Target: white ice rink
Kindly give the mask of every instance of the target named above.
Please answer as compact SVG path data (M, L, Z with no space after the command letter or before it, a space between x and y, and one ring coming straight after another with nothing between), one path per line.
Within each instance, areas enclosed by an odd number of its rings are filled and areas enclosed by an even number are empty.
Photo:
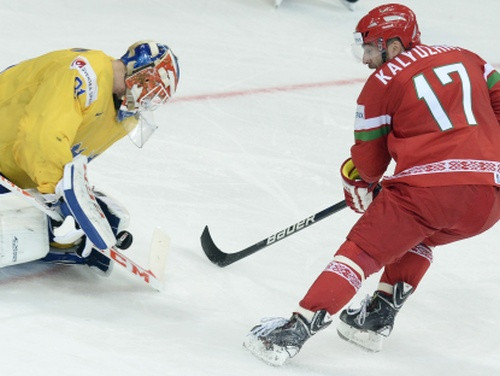
M318 274L324 268L358 216L347 209L248 258L222 269L210 263L201 250L199 236L207 223L218 246L227 252L237 251L343 199L338 169L350 151L356 97L371 71L353 59L351 52L352 31L360 17L383 0L359 0L355 12L350 12L337 0L285 0L279 9L274 9L274 0L104 0L68 1L0 0L1 68L55 49L77 47L100 49L119 58L130 44L140 39L153 39L168 44L179 57L181 79L175 100L155 113L160 129L141 151L125 138L89 165L92 184L122 201L131 213L135 243L126 254L144 264L153 228L159 225L173 239L167 262L166 289L158 294L117 267L108 279L99 278L86 268L34 264L0 270L0 375L165 376L232 375L343 376L500 375L500 286L499 225L481 236L435 250L434 264L399 316L393 333L380 354L369 354L340 340L333 326L311 339L296 358L282 368L273 368L259 361L241 347L245 334L265 316L289 316ZM424 43L456 45L473 50L500 69L499 0L400 1L416 10ZM371 277L353 301L356 305L378 283L378 274Z

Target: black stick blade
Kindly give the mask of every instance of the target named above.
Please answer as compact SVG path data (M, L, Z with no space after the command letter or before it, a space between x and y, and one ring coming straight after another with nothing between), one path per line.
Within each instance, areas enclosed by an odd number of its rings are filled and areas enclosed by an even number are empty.
M210 234L208 226L205 227L200 238L203 250L210 261L215 264L221 267L226 266L225 262L227 254L221 251L214 243Z
M205 227L200 238L202 247L205 253L211 262L221 267L225 267L254 253L267 246L267 239L261 241L251 246L236 252L232 253L226 253L222 251L217 247L213 241L209 231L208 226Z

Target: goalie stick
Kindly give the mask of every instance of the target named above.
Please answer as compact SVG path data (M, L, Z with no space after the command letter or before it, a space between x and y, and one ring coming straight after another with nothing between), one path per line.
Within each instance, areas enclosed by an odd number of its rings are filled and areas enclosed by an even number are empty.
M244 249L234 253L226 253L220 250L214 243L210 234L208 226L205 227L200 238L203 250L210 261L219 266L224 267L244 258L297 232L347 207L346 201L343 200L319 212L292 225Z
M46 203L39 197L33 194L26 190L21 188L2 175L0 173L0 185L19 197L29 201L32 205L46 214L51 218L61 223L63 220L62 216L57 212L48 207Z
M114 246L104 250L93 248L123 267L129 272L158 291L163 290L164 280L164 275L166 264L166 254L168 250L170 242L168 236L164 233L159 228L155 228L151 243L149 257L149 269L140 266L124 255ZM61 222L63 219L59 213L49 206L40 198L37 195L19 187L0 174L0 185L22 198L51 218Z

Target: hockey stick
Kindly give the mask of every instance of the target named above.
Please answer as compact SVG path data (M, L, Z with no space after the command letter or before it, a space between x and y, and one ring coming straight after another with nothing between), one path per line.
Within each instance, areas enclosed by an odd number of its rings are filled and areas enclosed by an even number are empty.
M292 225L262 240L261 241L235 253L225 253L218 248L213 241L207 225L205 227L200 238L202 247L209 260L220 267L224 267L244 258L297 232L343 209L347 207L346 201L343 200L315 214Z
M156 290L160 292L163 288L164 282L164 275L166 263L166 254L169 247L170 241L166 234L158 228L155 228L150 247L149 263L150 269L147 270L135 263L118 251L117 247L112 247L108 249L101 250L97 249L98 251L122 266L129 272L149 284Z
M114 261L123 267L132 274L138 277L158 291L162 290L163 286L166 257L169 245L169 239L162 231L157 228L154 232L151 244L149 259L150 269L146 269L137 264L124 255L115 247L103 250L95 248L98 251L110 259ZM63 220L59 213L50 207L44 202L33 194L26 190L19 187L0 174L0 185L7 189L11 192L22 198L41 211L50 217L59 221Z
M63 219L59 213L47 206L48 205L38 197L26 190L19 187L15 184L2 175L0 173L0 185L19 197L29 201L32 205L46 214L51 218L62 223Z

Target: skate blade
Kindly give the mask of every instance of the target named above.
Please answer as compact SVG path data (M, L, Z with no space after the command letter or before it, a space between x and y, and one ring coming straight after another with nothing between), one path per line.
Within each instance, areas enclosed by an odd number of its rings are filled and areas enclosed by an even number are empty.
M384 336L372 331L362 331L347 324L341 321L337 328L337 332L340 337L345 340L367 351L372 352L380 352L382 347Z
M283 365L290 357L290 355L286 349L286 348L275 346L271 349L267 348L265 344L257 337L252 335L248 335L245 339L243 343L243 347L245 348L255 356L264 362L270 365L278 367Z

